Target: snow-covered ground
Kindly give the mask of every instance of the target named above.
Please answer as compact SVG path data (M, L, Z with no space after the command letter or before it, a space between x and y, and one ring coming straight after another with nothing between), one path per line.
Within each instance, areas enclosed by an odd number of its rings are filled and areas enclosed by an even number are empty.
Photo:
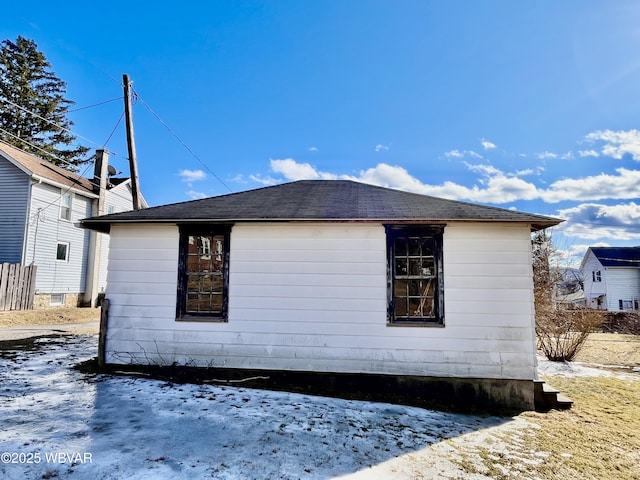
M70 367L96 355L96 336L69 336L38 339L34 350L0 350L0 479L205 479L328 479L332 478L369 479L411 479L416 478L481 479L487 477L467 474L456 461L466 459L465 448L486 445L489 439L493 449L501 449L500 438L505 431L523 432L532 425L521 418L475 416L440 412L404 406L214 385L174 384L152 379L104 375L85 375Z
M631 367L611 365L586 364L578 362L554 362L546 360L544 357L538 356L538 371L539 375L545 375L563 377L612 377L620 379L636 381L640 380L640 367Z

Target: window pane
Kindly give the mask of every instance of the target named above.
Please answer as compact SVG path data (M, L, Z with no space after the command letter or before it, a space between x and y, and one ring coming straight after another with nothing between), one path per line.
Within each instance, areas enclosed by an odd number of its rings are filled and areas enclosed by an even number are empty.
M398 297L406 297L408 293L408 288L407 286L408 280L395 280L394 284L394 288L395 296Z
M404 238L398 238L395 240L394 253L397 256L406 256L407 254L407 248L406 239Z
M408 241L408 254L411 256L417 256L421 255L421 247L422 239L418 238L410 238Z
M422 252L422 256L430 256L434 255L433 243L433 239L429 238L422 238L421 245Z
M420 317L424 316L422 314L421 303L419 298L409 298L408 301L408 316L411 317Z
M69 193L67 193L62 196L61 203L60 214L60 218L66 220L71 220L72 200L72 195Z
M67 244L62 243L58 243L57 245L56 258L58 260L65 261L67 260L68 246Z
M408 274L407 263L407 259L397 258L396 261L396 269L395 274L398 276L403 276Z
M224 235L196 234L186 236L185 257L185 284L184 312L191 314L208 314L219 315L223 313L224 278Z
M404 317L408 316L407 303L407 299L405 298L396 298L395 301L395 312L394 312L396 317Z
M421 261L420 267L421 271L421 275L424 277L430 277L435 275L435 263L433 258L423 258Z
M419 258L411 258L409 261L409 275L413 276L417 276L421 275L422 270L421 268L422 264L422 260Z

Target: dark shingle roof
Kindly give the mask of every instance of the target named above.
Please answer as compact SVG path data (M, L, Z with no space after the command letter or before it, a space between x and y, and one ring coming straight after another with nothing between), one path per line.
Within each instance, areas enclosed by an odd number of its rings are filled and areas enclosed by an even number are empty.
M590 248L593 253L604 267L633 267L640 268L640 246L633 247L592 247Z
M529 222L534 231L561 223L560 219L411 193L345 180L306 180L198 200L103 216L83 220L84 227L107 232L113 223L228 223L242 221L346 221L370 222L445 223L451 221Z

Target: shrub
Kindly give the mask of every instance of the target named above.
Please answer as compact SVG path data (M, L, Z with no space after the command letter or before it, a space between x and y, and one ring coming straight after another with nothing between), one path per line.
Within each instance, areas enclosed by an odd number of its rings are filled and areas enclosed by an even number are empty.
M604 319L603 312L582 308L572 310L546 309L536 313L536 330L538 347L550 361L571 361L584 345L590 333L595 331L602 327Z

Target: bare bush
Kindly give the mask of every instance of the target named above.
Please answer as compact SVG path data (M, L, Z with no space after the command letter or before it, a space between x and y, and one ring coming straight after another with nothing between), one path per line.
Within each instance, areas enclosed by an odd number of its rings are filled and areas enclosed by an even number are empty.
M556 310L536 313L536 330L538 347L550 361L571 361L584 345L590 333L598 330L603 323L604 319L602 312L584 308L569 310Z
M556 254L551 242L551 238L545 231L536 232L532 241L535 318L537 341L538 348L550 361L571 361L584 345L590 333L598 330L604 322L604 317L601 311L583 308L561 309L554 301L553 293L554 285L559 283L558 270L553 270L549 268L550 258Z
M640 335L640 314L633 312L606 312L606 320L602 326L602 332L610 332L622 334L627 334Z

